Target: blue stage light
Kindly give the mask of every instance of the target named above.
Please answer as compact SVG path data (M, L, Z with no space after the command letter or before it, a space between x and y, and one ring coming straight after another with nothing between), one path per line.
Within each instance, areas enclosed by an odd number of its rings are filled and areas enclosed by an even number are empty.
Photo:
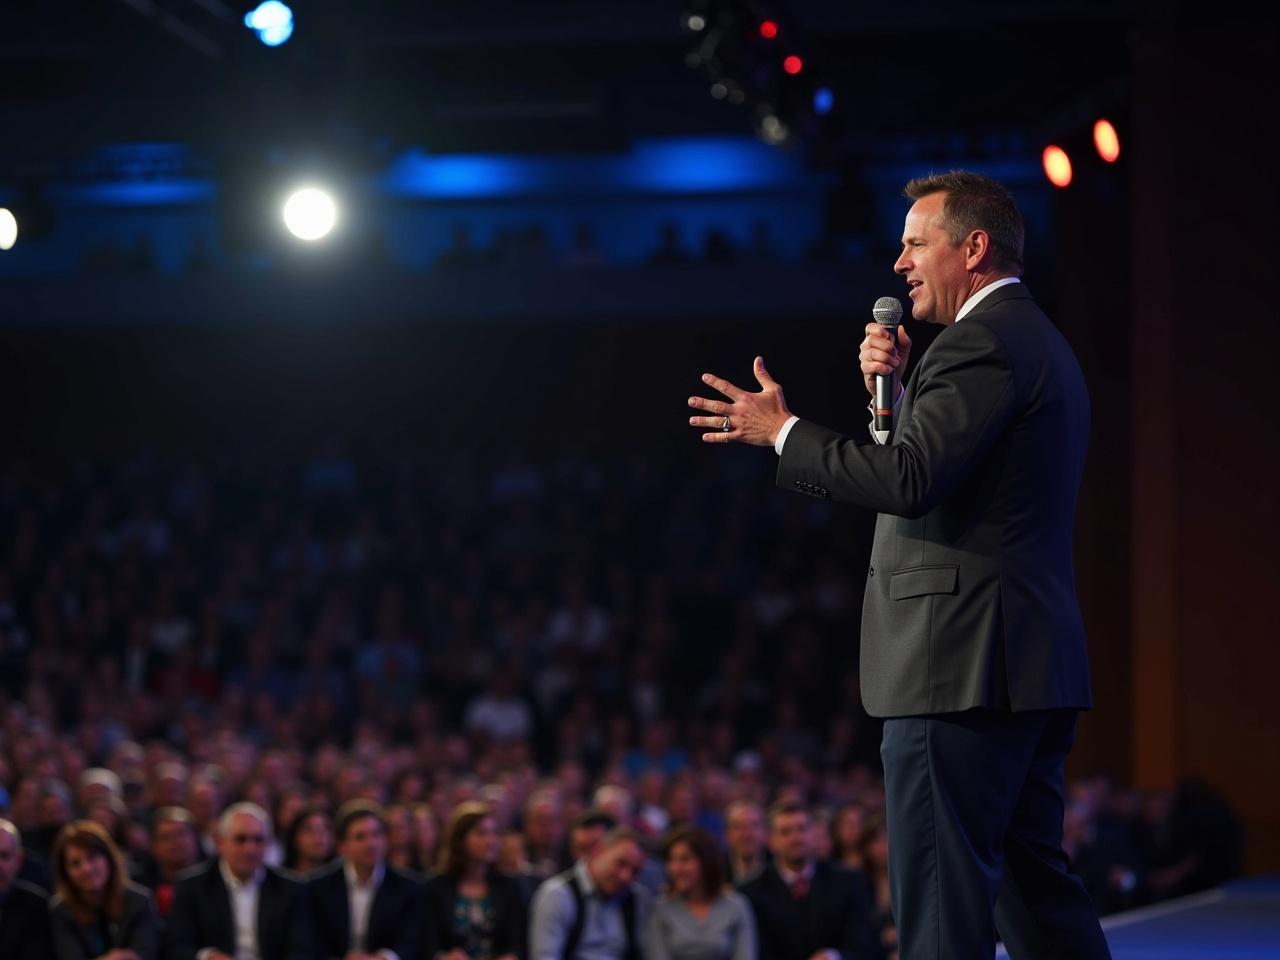
M835 100L833 92L828 87L819 87L814 94L814 110L817 115L821 116L825 116L829 114L833 108Z
M259 38L265 45L273 47L281 45L291 37L294 29L293 11L284 3L279 0L266 0L246 15L244 21L247 27L257 32Z

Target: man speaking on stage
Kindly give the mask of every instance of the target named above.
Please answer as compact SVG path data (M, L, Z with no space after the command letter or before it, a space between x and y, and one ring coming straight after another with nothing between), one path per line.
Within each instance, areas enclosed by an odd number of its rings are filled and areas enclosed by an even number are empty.
M779 456L778 485L816 497L856 504L879 513L864 599L860 657L863 701L868 712L884 719L883 741L891 884L900 960L992 958L998 933L1012 958L1106 958L1110 955L1090 901L1062 851L1064 759L1073 742L1077 711L1091 707L1086 647L1072 568L1073 524L1089 429L1089 401L1083 377L1071 349L1020 281L1024 227L1014 199L999 183L974 173L956 172L911 181L901 254L893 268L907 283L913 318L945 327L903 383L911 342L900 326L892 336L878 323L868 324L859 359L867 390L876 397L876 377L887 377L893 424L884 442L852 439L790 414L781 389L756 357L757 391L745 391L709 373L702 380L727 399L689 398L705 442L773 445Z

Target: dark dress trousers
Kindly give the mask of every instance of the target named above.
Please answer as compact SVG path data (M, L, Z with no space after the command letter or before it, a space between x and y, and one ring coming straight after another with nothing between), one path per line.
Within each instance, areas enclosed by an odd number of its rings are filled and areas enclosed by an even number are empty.
M125 890L123 914L118 921L107 920L104 916L86 925L81 923L66 902L55 896L49 906L49 915L52 951L49 955L57 960L93 960L114 949L130 949L142 960L157 960L159 953L158 917L150 893L137 885L129 884Z
M235 926L230 894L220 872L218 859L194 867L182 874L177 882L166 928L166 954L169 960L194 960L199 950L209 946L235 957ZM262 960L312 960L314 952L306 888L302 883L268 866L259 893L256 932Z
M816 863L806 896L796 898L772 863L754 878L741 885L739 889L749 902L756 920L760 960L809 960L818 949L838 950L841 960L870 960L881 955L873 936L872 920L873 910L865 882L850 870L824 860Z
M783 447L777 483L816 496L854 503L879 512L865 592L860 653L863 701L869 713L886 719L883 738L892 881L902 960L955 956L971 960L994 954L992 912L1013 956L1107 957L1108 953L1087 895L1068 872L1062 849L1062 765L1074 735L1075 712L1091 705L1085 638L1073 582L1072 533L1091 417L1086 387L1072 350L1019 282L991 291L969 314L940 332L909 378L890 444L859 443L806 421L796 422Z
M370 953L391 949L402 960L417 960L420 954L422 915L421 905L422 883L394 866L386 865L382 881L375 892L370 909L364 951ZM352 948L350 922L350 903L343 862L339 860L312 875L307 885L315 925L318 954L327 959L344 957Z
M0 896L0 958L15 960L47 960L52 954L50 935L50 919L47 894L41 888L16 878L7 892Z
M487 880L494 913L493 956L499 957L510 954L522 959L527 953L527 911L522 889L516 878L491 870ZM429 876L425 885L425 913L423 931L423 957L428 960L462 945L456 938L454 928L454 913L458 897L458 882L456 878L440 874Z

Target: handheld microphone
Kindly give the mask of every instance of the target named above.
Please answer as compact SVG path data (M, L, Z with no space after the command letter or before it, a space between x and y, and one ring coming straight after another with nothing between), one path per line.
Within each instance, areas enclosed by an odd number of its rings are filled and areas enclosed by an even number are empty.
M893 428L894 377L877 374L875 380L874 433L878 443L887 443ZM873 320L885 328L890 338L896 346L898 340L897 330L902 314L902 305L896 297L880 297L873 306Z

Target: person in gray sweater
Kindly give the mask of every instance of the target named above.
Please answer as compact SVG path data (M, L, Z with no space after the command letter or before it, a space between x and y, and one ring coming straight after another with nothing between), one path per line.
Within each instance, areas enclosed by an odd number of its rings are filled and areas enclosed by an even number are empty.
M749 903L741 894L725 887L721 855L713 838L706 830L692 826L676 827L665 839L662 848L668 879L667 892L654 904L645 933L644 960L757 960L758 951L754 919Z

